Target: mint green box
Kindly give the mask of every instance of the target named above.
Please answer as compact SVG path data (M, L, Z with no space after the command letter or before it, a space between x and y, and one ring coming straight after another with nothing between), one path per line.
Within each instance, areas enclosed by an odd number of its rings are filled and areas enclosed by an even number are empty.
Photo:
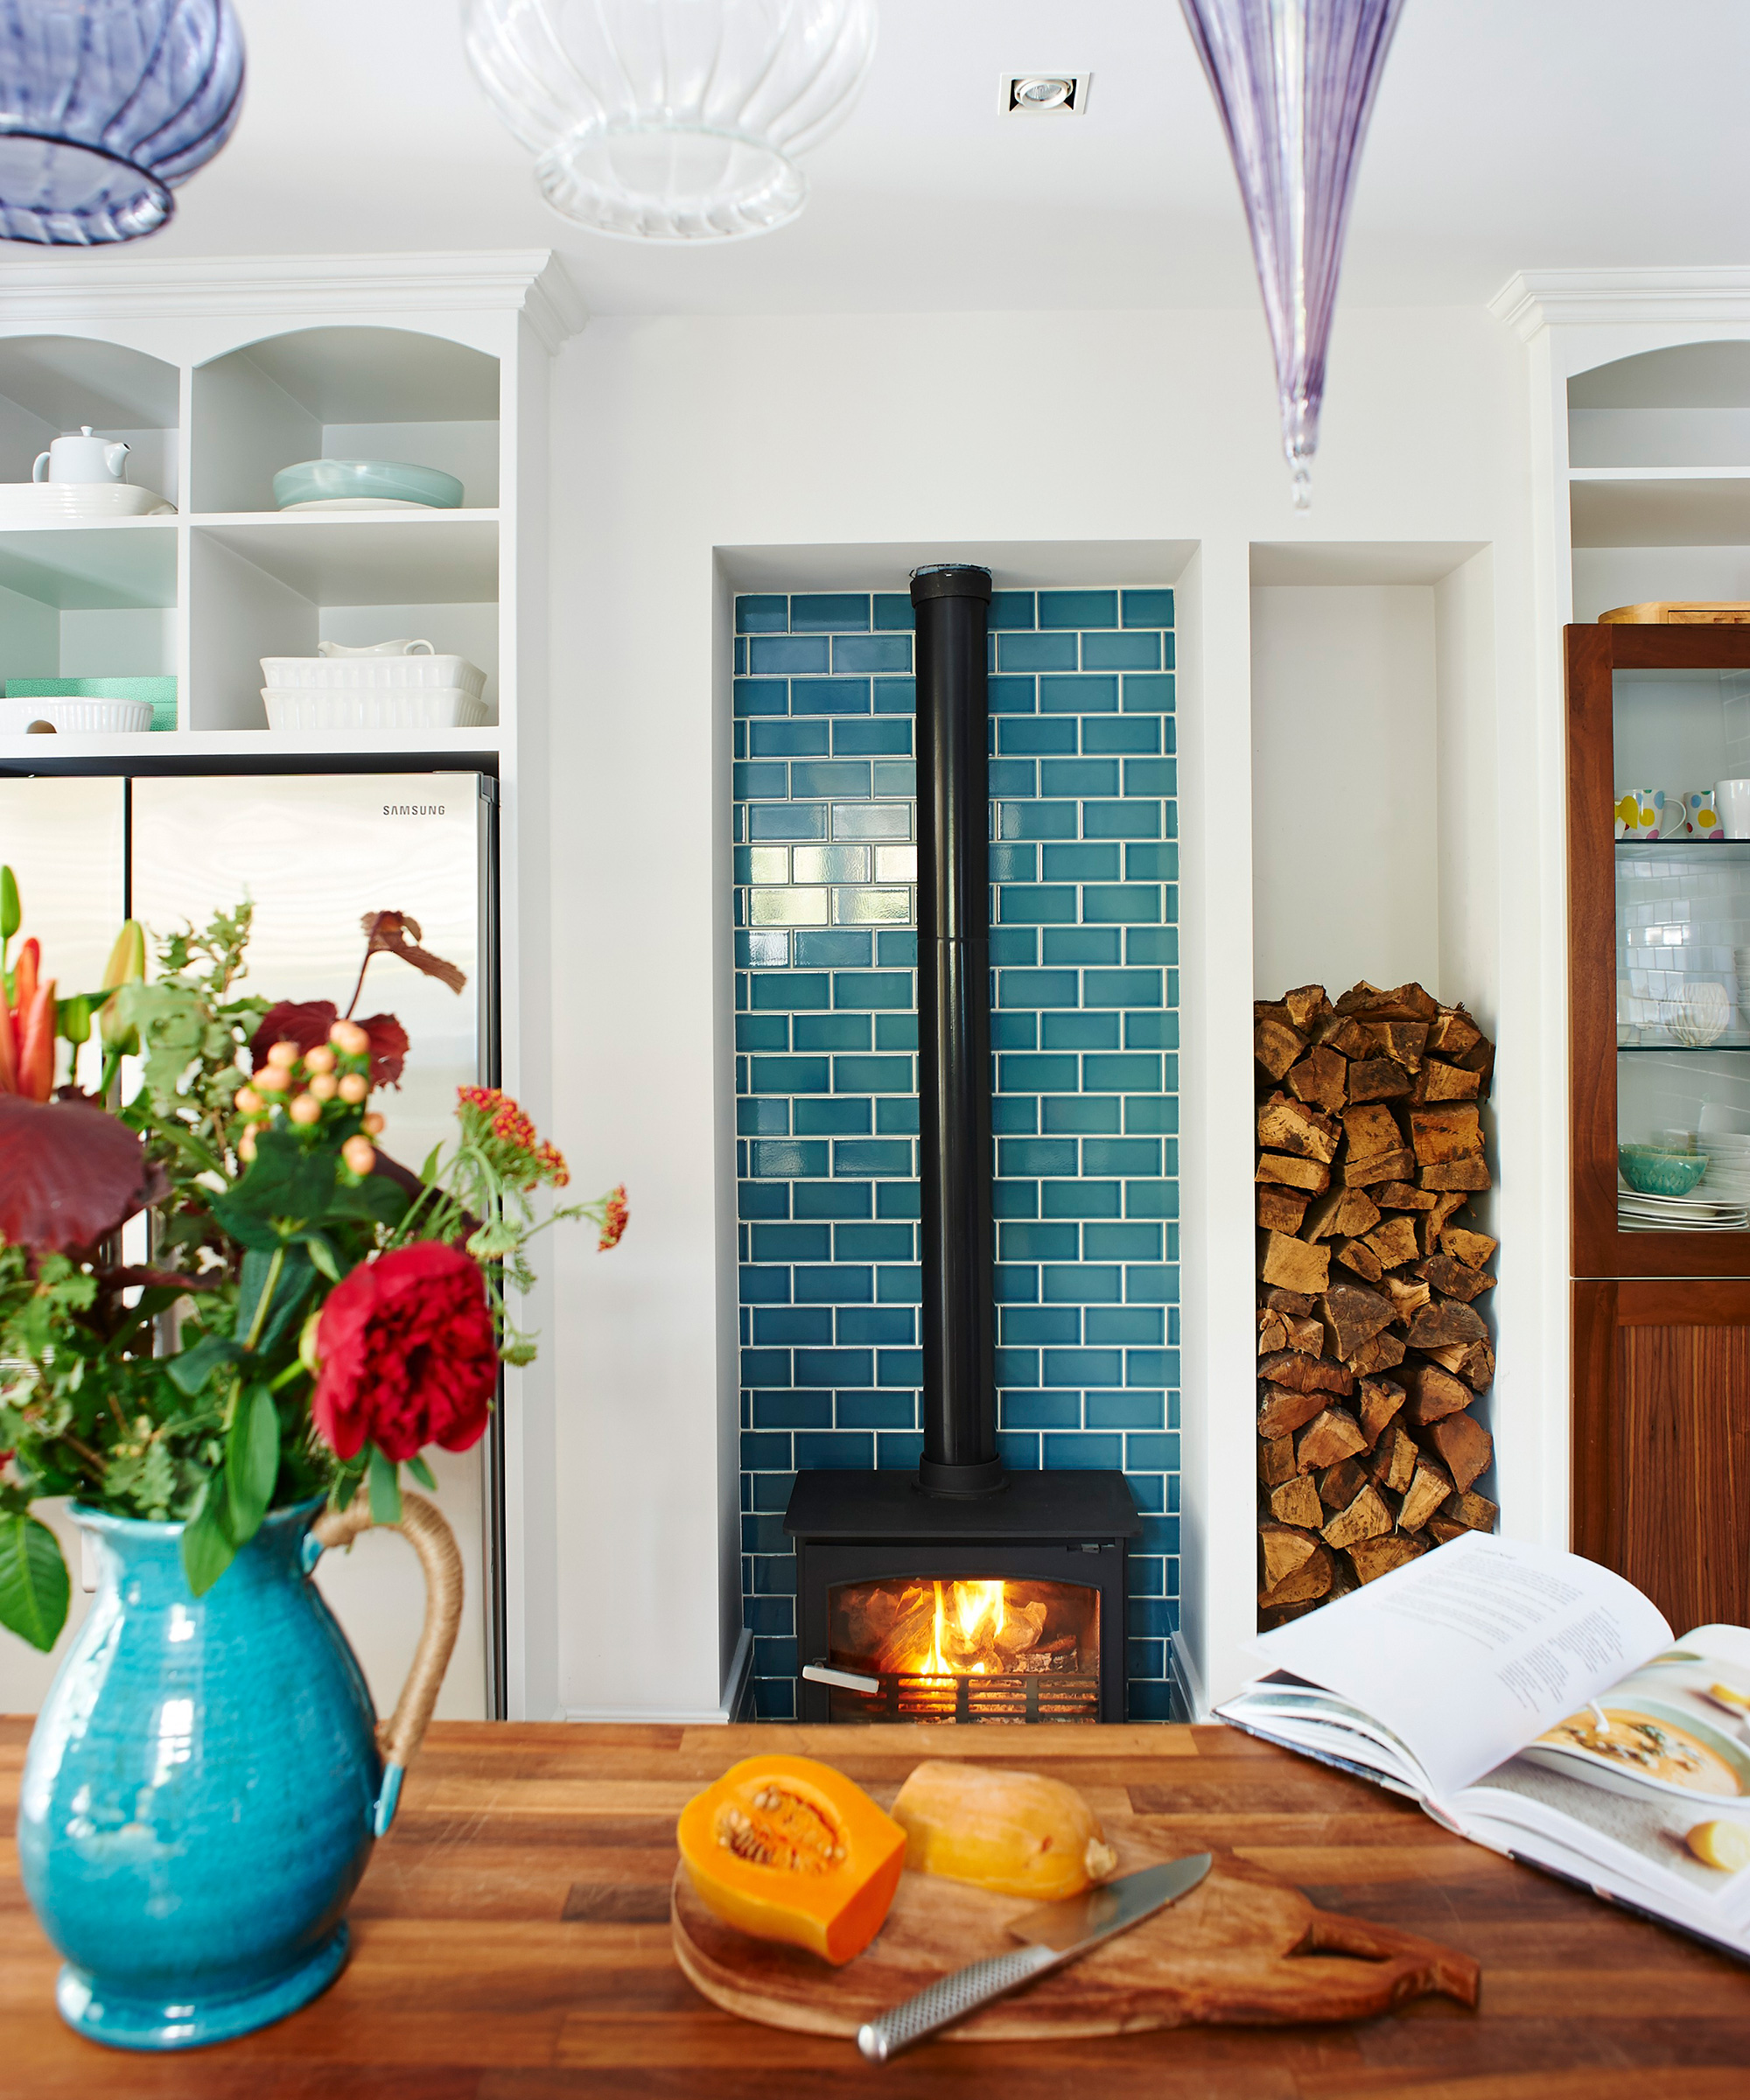
M5 697L88 697L150 701L153 709L150 729L155 732L177 729L177 678L172 676L105 677L74 679L29 678L8 679L4 686Z

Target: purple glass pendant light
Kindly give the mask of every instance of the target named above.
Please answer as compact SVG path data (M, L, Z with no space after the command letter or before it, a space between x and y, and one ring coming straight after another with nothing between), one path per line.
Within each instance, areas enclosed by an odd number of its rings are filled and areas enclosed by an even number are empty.
M1284 450L1292 471L1295 508L1310 504L1310 463L1316 448L1327 350L1348 216L1368 118L1403 0L1180 0L1217 103L1242 190L1276 363Z
M240 110L245 72L242 37L230 0L0 0L0 239L56 245L93 245L128 241L156 231L173 215L172 189L214 157L228 138Z

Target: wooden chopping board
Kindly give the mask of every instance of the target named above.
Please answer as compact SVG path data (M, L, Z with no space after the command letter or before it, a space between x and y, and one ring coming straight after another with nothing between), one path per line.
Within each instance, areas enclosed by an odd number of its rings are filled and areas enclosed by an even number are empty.
M1268 2025L1368 2019L1412 1998L1438 1992L1474 2006L1480 1970L1473 1959L1418 1936L1318 1908L1298 1889L1229 1852L1218 1852L1212 1872L1192 1894L1071 1964L948 2030L948 2040L994 2041L1097 2036L1194 2025ZM939 1878L906 1872L879 1936L863 1955L839 1970L802 1950L752 1938L719 1922L701 1902L682 1865L671 1889L672 1937L679 1966L704 1997L736 2015L780 2028L852 2039L864 2022L966 1964L1017 1947L1004 1926L1034 1906ZM1119 1818L1103 1819L1124 1872L1201 1848L1186 1838L1171 1845Z

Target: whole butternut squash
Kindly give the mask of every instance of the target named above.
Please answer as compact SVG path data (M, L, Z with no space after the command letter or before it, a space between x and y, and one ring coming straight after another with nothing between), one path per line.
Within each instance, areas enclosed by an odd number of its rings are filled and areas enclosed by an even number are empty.
M802 1757L769 1754L741 1760L685 1806L679 1819L676 1838L689 1874L703 1902L720 1919L752 1935L801 1945L839 1965L863 1951L884 1922L905 1864L906 1832L852 1782L824 1763Z
M1104 1843L1101 1825L1081 1796L1061 1782L1032 1774L993 1770L956 1760L928 1760L912 1771L894 1803L893 1815L906 1836L906 1866L913 1869L974 1884L995 1892L1045 1901L1074 1895L1110 1873L1117 1863L1116 1853Z

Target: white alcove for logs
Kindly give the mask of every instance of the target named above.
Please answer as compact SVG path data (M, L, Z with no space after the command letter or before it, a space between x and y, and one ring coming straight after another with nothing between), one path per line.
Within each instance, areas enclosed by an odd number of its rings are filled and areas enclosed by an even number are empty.
M1251 564L1253 996L1275 1001L1292 987L1322 982L1334 1000L1362 978L1382 987L1418 982L1445 1004L1465 1004L1489 1037L1496 1036L1501 986L1493 557L1476 543L1253 545ZM1501 1433L1502 1390L1498 1381L1474 1411L1497 1435L1497 1463L1477 1487L1507 1506L1502 1527L1510 1530L1514 1439ZM1511 1242L1501 1228L1499 1187L1478 1194L1459 1222L1502 1240L1501 1273L1511 1276ZM1488 1309L1504 1344L1510 1339L1510 1291ZM1483 1112L1491 1172L1502 1179L1493 1107Z

